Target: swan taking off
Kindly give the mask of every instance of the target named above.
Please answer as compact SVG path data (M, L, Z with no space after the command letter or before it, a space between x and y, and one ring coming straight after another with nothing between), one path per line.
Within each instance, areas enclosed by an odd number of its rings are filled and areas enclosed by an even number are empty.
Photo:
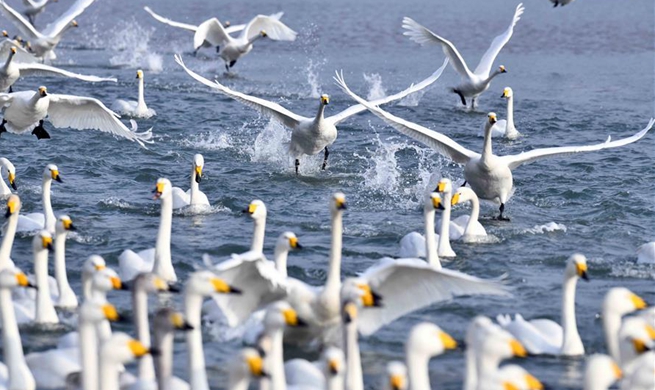
M514 16L510 25L507 30L493 40L491 45L480 61L480 62L472 73L461 55L453 44L447 40L429 30L408 17L403 18L403 29L409 30L403 33L415 42L423 45L428 44L436 44L441 45L445 55L449 58L452 66L461 75L462 83L451 90L455 93L458 94L464 106L467 106L466 98L471 98L471 109L475 108L478 96L488 89L493 78L502 73L507 73L505 68L502 64L497 70L492 73L491 69L496 58L503 47L510 39L513 33L513 28L519 20L524 10L522 3L516 7Z
M505 204L511 196L513 187L513 178L512 171L522 165L550 157L565 156L577 153L595 151L628 145L643 138L655 123L655 119L651 118L647 126L637 133L629 137L613 141L609 136L605 142L592 145L555 147L537 149L513 155L498 156L493 153L492 149L491 128L497 121L495 113L489 113L485 126L485 135L483 149L481 154L468 149L443 134L395 116L368 102L351 91L345 82L342 74L337 73L335 79L338 85L357 102L364 105L370 111L398 131L430 147L443 156L450 159L457 164L464 165L464 178L475 192L479 198L500 203L500 213L498 219L507 220L503 215Z
M326 168L329 153L328 148L337 139L337 130L336 125L354 115L364 111L365 107L359 104L350 107L335 115L324 117L324 111L330 100L328 95L321 95L318 110L316 117L306 117L295 114L276 103L235 91L221 84L217 81L212 82L187 68L179 55L175 55L176 62L193 78L203 84L257 110L262 114L273 118L292 130L291 141L288 149L295 160L295 170L297 175L300 163L298 158L303 155L314 155L324 150L324 157L322 169ZM371 104L379 105L401 99L415 92L422 90L436 81L440 76L447 63L447 59L442 66L428 78L417 84L411 86L407 89L396 94L375 101Z
M138 81L138 101L117 99L112 106L113 110L121 114L126 115L131 117L147 119L156 115L155 110L148 108L145 102L144 95L144 74L140 68L136 74L136 78Z
M51 138L43 126L46 115L51 123L55 128L63 128L68 127L79 130L88 129L94 129L113 134L116 137L123 137L144 147L146 143L152 143L152 128L144 132L137 133L137 123L131 120L132 130L129 129L119 120L120 116L107 108L102 102L93 98L69 95L49 94L45 86L41 86L36 92L28 91L9 93L0 93L0 102L4 107L4 117L0 127L0 133L7 132L18 134L27 134L30 130L38 139Z

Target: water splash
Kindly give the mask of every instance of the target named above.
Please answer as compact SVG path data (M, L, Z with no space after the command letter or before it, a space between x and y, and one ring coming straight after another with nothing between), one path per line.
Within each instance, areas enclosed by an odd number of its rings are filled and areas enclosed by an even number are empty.
M186 139L180 141L181 145L194 149L209 150L209 151L230 149L234 147L234 142L229 134L213 131L211 132L194 135Z
M320 93L320 89L321 87L319 79L319 73L322 67L326 63L325 59L316 61L310 58L306 67L304 70L306 74L308 84L310 88L309 97L314 98L319 98L321 94Z
M250 153L252 162L267 162L282 166L289 167L289 162L288 145L290 141L291 135L289 131L281 124L275 120L271 120L256 137L253 148Z
M370 101L384 98L387 96L384 88L382 85L382 77L378 73L374 73L369 75L363 74L364 79L368 83L369 87L369 92L366 100Z
M124 22L119 23L109 46L119 52L110 58L110 64L114 66L136 68L140 68L154 72L161 72L163 69L163 59L161 55L149 51L148 45L152 35L154 32L154 28L145 28L135 21L130 22L132 23Z
M553 232L558 231L566 232L568 228L564 225L553 222L548 223L543 225L537 225L532 228L525 229L523 233L537 234L541 234Z

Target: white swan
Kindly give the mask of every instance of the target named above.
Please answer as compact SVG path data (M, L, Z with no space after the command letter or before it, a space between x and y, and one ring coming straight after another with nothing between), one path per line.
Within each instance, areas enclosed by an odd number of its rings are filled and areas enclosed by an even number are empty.
M19 29L24 36L31 44L31 51L38 57L48 60L54 60L56 57L53 50L58 45L64 34L68 29L79 26L74 19L84 12L84 10L94 2L94 0L78 0L61 16L47 26L44 30L40 32L33 27L29 21L24 18L21 14L9 6L2 0L0 3L0 12Z
M278 18L262 15L257 15L247 23L245 27L236 38L232 37L225 29L222 23L216 18L209 19L198 26L194 36L194 49L197 50L208 42L213 46L217 47L220 57L224 60L226 71L233 67L239 59L248 54L252 49L254 42L265 37L278 41L295 41L297 33L281 22Z
M648 243L641 245L637 251L638 258L637 259L637 263L642 264L655 264L655 241L653 241Z
M185 390L189 389L189 384L182 380L173 376L173 350L174 330L190 331L194 328L187 322L182 314L176 312L169 308L162 308L157 311L153 320L153 336L155 348L160 352L154 357L155 363L155 371L159 390Z
M430 358L443 354L447 350L456 348L457 344L453 338L442 330L436 325L431 323L423 322L413 327L405 344L405 349L406 365L408 370L409 386L409 390L431 390L428 368Z
M329 153L328 148L337 138L337 125L352 116L365 110L363 105L354 105L335 115L324 117L325 106L329 104L329 95L321 95L318 111L315 117L306 117L298 115L286 109L280 105L266 100L241 93L224 86L216 81L212 82L187 68L179 55L175 55L176 62L193 78L203 84L255 109L264 115L273 118L292 130L289 152L295 160L296 173L298 173L299 157L303 155L314 155L324 150L324 159L322 169L326 168L327 160ZM425 80L398 93L375 101L375 105L383 104L400 99L425 88L435 82L440 76L447 63L447 59L441 68Z
M89 82L117 82L117 78L105 78L78 74L48 65L32 62L33 63L17 62L14 58L17 52L17 47L11 47L6 62L0 68L0 91L7 91L12 92L12 85L21 77L34 75L43 76L63 76Z
M7 209L5 215L7 222L3 227L2 242L0 246L0 271L5 269L14 267L14 263L10 258L18 222L21 206L21 202L18 195L13 194L9 196L6 203L7 205Z
M71 287L68 281L67 270L65 256L65 244L67 235L69 231L75 231L76 229L70 217L66 215L63 215L58 218L55 226L54 249L54 267L55 279L57 283L57 290L58 300L54 306L65 309L75 309L78 305L77 296Z
M609 290L606 294L603 301L601 317L603 322L603 328L607 349L610 356L619 363L620 359L619 340L618 336L623 316L632 312L646 308L646 304L644 300L626 288L620 287L616 287Z
M0 160L0 198L4 199L5 198L9 197L12 193L11 189L7 185L4 178L6 176L10 186L15 190L17 190L16 177L16 171L14 165L6 158L2 157Z
M612 358L603 354L595 354L590 356L586 360L586 365L584 373L583 390L607 390L618 380L622 379L622 371Z
M655 352L650 351L641 355L641 357L635 363L634 371L628 376L627 374L621 385L621 389L630 390L652 390L655 386Z
M287 383L287 388L309 388L323 390L344 390L344 378L347 370L343 351L335 347L331 346L324 349L318 362L310 362L304 359L297 358L286 361L284 365L285 375Z
M500 218L503 218L504 205L512 194L513 184L512 171L522 165L546 158L600 150L622 146L635 142L645 136L655 123L655 119L651 119L646 127L632 136L614 141L610 137L603 143L592 145L555 147L536 149L515 155L497 156L493 154L490 133L490 129L496 121L495 113L489 113L485 129L485 134L483 150L481 155L462 146L447 136L414 123L407 121L388 113L358 96L351 91L346 84L342 74L337 74L335 78L339 86L355 100L366 107L375 115L400 132L432 148L440 154L456 163L464 166L464 177L479 198L500 203Z
M511 140L518 138L521 134L515 128L513 116L513 90L509 87L505 87L501 98L507 98L507 119L499 120L492 126L491 133L491 137L502 137ZM484 137L484 123L481 127L481 132Z
M22 272L15 268L5 269L0 271L0 318L2 322L2 335L3 355L4 365L0 362L0 368L4 368L4 370L7 374L6 378L0 378L0 388L12 389L35 390L36 386L34 378L25 361L21 339L14 311L13 303L11 298L12 290L19 286L24 287L30 286L28 279Z
M493 40L490 47L481 59L479 64L472 73L459 52L451 42L437 35L408 17L403 18L403 23L402 27L407 30L403 33L416 43L423 44L437 44L441 46L445 54L449 60L454 70L460 74L462 83L451 90L458 94L463 105L466 106L466 98L471 98L471 108L475 108L477 97L489 88L491 80L499 74L507 72L505 67L501 65L498 70L491 73L491 69L496 58L503 47L510 39L513 33L513 28L519 20L524 10L522 3L517 6L511 23L507 30Z
M259 352L255 349L251 348L244 348L237 355L237 357L230 362L228 368L229 373L228 378L227 390L248 390L251 379L256 378L261 378L268 375L264 369L263 359ZM199 388L193 387L194 390L200 389ZM202 388L208 388L207 386Z
M435 209L443 210L442 200L438 193L433 192L426 195L423 210L425 231L423 236L417 232L411 232L401 238L400 245L400 257L404 258L427 257L428 263L437 268L441 268L441 264L438 255L438 244L440 236L435 233Z
M254 220L254 226L253 237L250 250L254 252L263 253L263 248L267 213L267 209L263 201L259 200L253 200L243 212L248 214Z
M386 365L385 379L383 387L384 390L407 390L409 386L407 368L405 364L401 362L397 361L391 361Z
M627 375L631 374L634 369L633 365L640 355L655 348L655 329L653 325L647 323L645 319L639 316L625 318L622 323L618 335L620 360L617 361Z
M52 233L55 232L56 219L52 208L51 199L51 186L53 180L62 184L63 180L61 178L59 170L57 166L53 164L48 164L43 171L42 180L42 201L43 213L31 213L24 215L20 215L18 219L17 231L21 232L41 230L44 229Z
M474 338L475 342L473 345L467 347L467 377L466 386L474 384L476 389L482 390L486 384L492 382L498 377L499 371L499 366L502 361L514 357L527 357L527 352L523 345L510 334L506 331L496 325L478 321L477 327L478 333ZM468 349L471 349L471 354L474 358L473 360L474 366L469 371L469 353ZM474 379L468 376L474 374ZM471 387L465 387L466 390Z
M146 249L136 253L130 249L124 250L119 257L119 267L121 278L127 281L134 279L137 274L144 272L152 272L168 282L177 282L177 277L172 263L171 252L172 211L173 207L172 186L170 180L163 178L159 178L156 184L154 199L160 200L161 204L160 221L155 248Z
M121 114L132 117L147 119L156 115L155 110L147 107L144 97L144 74L140 68L135 75L138 80L138 101L117 99L114 103L111 109Z
M575 291L578 279L588 280L587 271L587 260L585 256L580 254L572 254L567 261L562 289L562 300L561 325L547 319L540 319L525 321L521 315L516 314L513 322L510 316L498 316L497 319L500 325L520 341L531 354L544 354L570 356L584 355L585 350L578 331L575 312Z
M144 143L152 143L152 129L140 133L136 133L137 127L136 122L131 121L132 129L129 129L119 120L120 116L107 108L103 103L94 98L68 95L48 94L46 87L41 86L36 92L26 91L11 93L0 93L0 102L4 107L4 116L0 128L0 133L7 132L18 134L26 134L30 132L39 139L50 138L49 134L43 126L46 116L54 128L71 128L79 130L92 129L110 133L116 137L123 137L144 147Z
M477 237L487 236L486 230L478 220L480 206L478 197L472 189L467 187L459 187L452 197L451 202L452 207L458 204L466 203L470 201L471 205L471 214L458 217L451 221L450 239L456 240L460 239L465 242L475 241Z
M200 154L196 154L192 165L190 189L186 192L178 187L173 187L173 208L177 209L189 206L195 207L210 206L207 196L199 189L199 184L203 176L204 160L203 156Z
M189 379L190 388L194 390L209 390L203 347L201 325L201 315L203 300L213 294L222 293L241 293L238 289L229 285L229 284L217 277L211 271L195 271L188 279L185 286L184 307L186 320L193 329L187 332L187 342L188 368L187 372ZM244 285L244 290L248 287Z
M49 251L52 251L52 245L53 241L52 236L48 231L42 230L34 236L32 243L34 262L34 273L37 289L35 303L34 310L35 308L33 322L40 325L47 324L59 324L59 319L50 292L50 285L48 275L48 263Z
M494 378L490 378L489 382L485 384L484 390L544 390L544 385L536 378L520 366L508 364L499 368Z

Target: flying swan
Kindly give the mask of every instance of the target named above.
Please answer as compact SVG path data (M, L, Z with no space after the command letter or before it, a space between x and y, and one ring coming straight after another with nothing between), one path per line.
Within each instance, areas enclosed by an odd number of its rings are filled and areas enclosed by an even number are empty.
M441 45L445 55L449 58L453 67L460 75L463 83L452 89L453 92L459 95L463 105L466 106L466 98L471 98L471 108L476 108L476 101L479 95L489 88L491 80L499 74L506 73L506 68L502 65L495 71L491 74L491 69L494 62L499 53L504 46L510 39L513 33L513 29L524 11L522 3L517 6L512 22L505 32L495 38L487 51L483 56L475 70L471 72L461 55L452 43L429 30L408 17L403 18L403 29L409 30L403 33L415 42L423 45L428 44L437 44Z
M217 82L213 82L201 76L187 68L179 55L175 55L176 62L193 78L205 85L257 110L262 114L275 119L292 130L291 141L288 149L295 160L295 170L298 174L299 160L300 155L315 155L324 149L324 157L322 169L326 168L329 152L328 147L337 139L337 130L336 125L352 116L365 110L363 105L354 105L335 115L324 117L325 106L329 104L329 95L321 95L317 116L313 117L304 117L296 114L275 103L235 91ZM440 76L447 64L447 59L442 66L428 78L417 84L399 93L375 101L374 105L380 105L400 99L427 87L436 81Z
M346 84L342 74L337 73L335 79L338 85L357 102L363 105L385 122L400 132L432 148L440 154L456 163L464 166L464 178L475 192L479 198L500 203L500 213L498 219L507 220L503 215L505 205L512 193L513 183L512 171L522 165L546 158L600 150L623 146L637 141L645 136L655 123L655 119L651 118L647 126L637 133L629 137L613 141L609 136L605 142L593 145L540 148L514 155L497 156L493 154L491 140L491 128L497 122L495 113L489 113L486 125L483 150L481 155L464 147L445 135L395 116L370 103L353 93Z

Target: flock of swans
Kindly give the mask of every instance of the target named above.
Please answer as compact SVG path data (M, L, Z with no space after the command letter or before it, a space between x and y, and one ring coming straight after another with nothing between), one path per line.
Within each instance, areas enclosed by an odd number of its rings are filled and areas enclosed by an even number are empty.
M442 259L457 256L450 243L453 239L468 243L483 241L488 234L479 219L481 199L499 204L499 220L508 220L504 209L514 190L513 170L541 159L619 147L638 141L653 127L654 119L633 136L592 145L555 147L499 156L493 153L492 137L514 139L522 135L514 125L512 88L503 88L501 97L507 99L507 119L501 120L491 111L483 123L484 143L480 153L466 148L444 134L390 114L379 106L405 98L437 82L449 63L463 81L452 90L470 110L496 77L509 71L503 64L492 71L497 56L511 37L525 9L519 3L507 31L496 37L473 72L452 43L406 16L401 22L406 36L419 45L439 45L447 57L440 68L425 79L393 95L370 102L349 89L342 72L335 74L336 83L356 104L329 116L329 95L320 96L317 113L304 117L268 100L238 92L189 69L179 54L174 61L194 80L276 120L291 130L290 153L298 173L301 156L323 153L322 170L327 169L329 150L338 137L337 124L367 110L401 133L429 147L463 167L464 184L460 187L443 177L423 200L423 232L410 232L400 241L400 259L384 257L355 277L341 278L343 219L348 207L345 193L331 195L325 212L331 217L331 243L324 285L313 286L288 274L287 256L303 248L295 233L287 231L278 236L271 261L263 253L268 209L262 200L253 200L244 211L254 222L250 250L220 262L207 255L190 275L178 275L171 251L173 209L201 210L211 205L201 186L205 161L201 154L195 154L189 171L190 189L177 188L168 178L159 178L154 184L153 199L159 203L160 219L154 247L124 249L114 270L98 255L89 256L82 269L82 290L76 293L69 283L66 261L66 236L76 228L70 216L55 213L50 197L52 182L63 182L58 166L48 163L42 174L42 212L22 214L15 167L7 158L0 158L0 196L7 205L0 249L0 309L3 361L0 365L0 389L19 390L74 388L89 390L148 389L209 389L202 326L239 328L250 346L231 357L226 389L246 390L253 380L263 389L305 388L335 390L361 390L365 388L359 339L412 312L459 296L490 295L502 302L513 295L503 275L480 277L443 267ZM117 82L113 79L77 74L44 63L57 58L53 50L93 0L76 0L66 13L40 32L32 25L50 0L24 0L28 9L22 14L0 0L0 11L25 37L4 37L0 52L7 59L0 72L0 99L4 112L0 133L33 134L39 139L51 138L44 125L47 120L54 128L95 129L136 142L143 147L152 142L152 129L140 133L133 118L129 129L119 115L147 120L158 114L144 102L144 71L137 70L138 100L116 100L110 109L95 98L50 93L44 85L36 91L13 91L12 85L21 77L45 74L92 82ZM545 385L519 365L502 363L507 359L531 355L582 356L586 350L577 328L575 300L577 281L589 279L587 258L576 252L563 265L561 322L500 313L494 320L480 315L471 319L465 336L464 390L542 390ZM628 289L619 286L603 293L602 324L608 354L588 356L583 381L585 390L605 390L618 381L622 390L655 389L655 309ZM194 54L202 48L215 48L228 72L261 38L292 42L298 34L281 22L282 13L258 16L239 26L212 17L198 25L175 22L145 7L145 12L163 24L192 32ZM458 347L458 342L436 324L425 322L414 326L407 335L404 362L388 362L382 387L391 390L430 390L429 360ZM24 354L20 332L27 326L35 326L45 333L73 312L76 331L63 335L52 349ZM108 299L113 290L130 290L134 335L113 331L111 322L125 321ZM187 353L186 377L173 376L173 340L177 331L185 334ZM11 258L17 231L32 234L32 262ZM148 296L182 293L182 311L163 305L151 315ZM300 359L284 360L284 347L295 344L321 351L317 362ZM639 249L639 261L654 261L655 243L646 244ZM451 219L451 207L468 202L471 206L470 214ZM125 369L125 365L138 359L136 374ZM551 0L557 7L573 0ZM50 251L55 275L49 276ZM27 275L16 266L32 270Z

